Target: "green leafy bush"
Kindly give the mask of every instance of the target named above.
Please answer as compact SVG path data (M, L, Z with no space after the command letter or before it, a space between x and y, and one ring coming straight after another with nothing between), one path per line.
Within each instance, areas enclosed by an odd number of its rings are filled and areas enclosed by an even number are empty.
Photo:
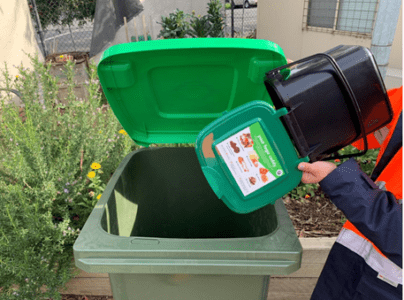
M208 13L207 17L209 21L211 24L211 29L210 36L215 37L224 37L224 28L225 24L224 17L221 11L222 7L222 6L219 0L213 0L208 3Z
M221 12L222 5L219 0L211 0L208 4L208 14L204 16L195 16L194 10L190 16L190 14L186 14L178 9L174 12L169 14L169 17L161 16L162 22L156 22L163 27L158 36L167 39L194 37L224 37L224 18Z
M78 99L74 93L74 62L68 61L64 68L68 93L66 99L60 99L58 91L58 79L50 74L51 65L41 64L35 56L32 60L33 70L18 67L19 75L15 78L10 77L7 66L4 70L0 88L19 91L25 106L21 109L12 103L10 93L0 99L0 247L0 287L4 288L0 294L0 299L60 299L58 289L71 278L72 245L101 194L105 185L121 161L132 149L133 143L121 126L108 105L102 105L95 63L91 63L89 71L89 79L87 83L88 99ZM46 293L40 289L44 284L47 288ZM93 178L91 172L97 173ZM17 291L15 285L20 286Z
M188 34L189 30L189 22L186 21L186 18L190 16L184 13L184 12L177 9L175 12L169 14L169 17L161 16L162 23L156 22L163 27L158 37L162 37L166 39L184 38Z
M197 17L193 14L191 18L190 27L188 34L192 37L209 37L209 34L210 36L212 30L212 26L208 18L208 16L198 17Z
M380 149L369 149L365 155L361 156L355 157L355 159L358 163L363 171L369 176L370 176L373 171L375 167L377 157ZM354 147L352 146L348 146L338 152L342 155L356 153L360 152ZM344 162L348 160L349 159L344 159L341 161L337 161L336 164L339 165Z

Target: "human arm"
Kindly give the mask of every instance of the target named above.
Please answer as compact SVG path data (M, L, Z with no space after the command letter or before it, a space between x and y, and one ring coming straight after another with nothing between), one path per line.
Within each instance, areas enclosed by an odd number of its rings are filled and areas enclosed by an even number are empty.
M353 158L352 158L334 169L328 162L322 162L312 164L305 163L302 165L309 169L323 190L330 198L335 205L344 213L347 218L355 227L378 247L388 258L401 267L402 265L402 214L400 205L397 204L395 198L391 193L380 190L374 182L361 170L359 166ZM303 181L305 173L311 173L303 169ZM323 174L319 174L322 170Z

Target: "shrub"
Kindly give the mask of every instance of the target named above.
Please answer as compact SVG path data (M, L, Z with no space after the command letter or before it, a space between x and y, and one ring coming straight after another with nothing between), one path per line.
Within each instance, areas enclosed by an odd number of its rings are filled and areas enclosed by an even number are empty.
M188 34L192 37L209 37L212 31L212 26L207 16L199 17L197 17L193 14L191 18L190 27Z
M108 105L102 105L95 63L90 64L86 86L89 95L88 99L78 99L74 94L74 62L68 61L64 68L68 90L67 98L61 101L58 91L58 79L50 74L51 65L40 63L36 57L31 57L33 67L32 71L19 66L19 75L15 78L10 77L7 66L2 72L4 79L0 88L19 91L24 104L22 109L10 102L11 93L0 99L0 199L0 285L3 289L0 295L0 299L44 299L48 297L60 299L58 289L71 278L72 245L103 190L104 186L120 162L131 150L133 143L125 133ZM42 285L47 285L47 292L39 290ZM97 174L92 179L88 174L92 171ZM18 292L13 286L19 285Z
M167 39L193 37L224 37L224 18L221 12L222 5L219 0L211 0L208 4L208 14L204 16L195 16L194 10L191 15L187 14L177 9L175 12L169 14L169 17L161 16L162 22L156 22L163 27L158 36Z
M177 9L175 12L169 14L169 17L161 16L162 23L158 22L157 23L162 25L162 29L157 37L162 37L166 39L184 38L188 34L189 30L189 23L184 19L189 16L183 13L184 12Z
M213 0L208 3L208 16L207 14L208 19L212 25L212 30L211 28L210 36L215 37L224 37L224 28L225 24L224 17L221 11L222 6L219 0Z

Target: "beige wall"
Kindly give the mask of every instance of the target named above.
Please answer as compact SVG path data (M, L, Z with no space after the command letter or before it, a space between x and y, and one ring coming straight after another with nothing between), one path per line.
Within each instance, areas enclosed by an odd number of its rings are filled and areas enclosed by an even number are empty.
M403 50L402 37L403 33L402 14L402 8L401 6L399 18L397 25L397 27L392 46L392 48L390 56L389 65L393 68L403 69L402 68L402 60Z
M370 48L371 44L371 38L358 38L335 34L310 31L302 31L304 0L260 0L258 8L257 38L269 40L275 42L284 50L286 57L295 60L317 53L325 51L341 44L352 45L358 45ZM390 56L389 67L394 70L387 73L395 73L395 76L401 76L402 62L402 11L400 7L400 15ZM401 80L400 78L394 85L400 84Z
M32 55L36 53L38 54L40 61L43 61L43 57L37 45L35 37L35 33L30 16L28 4L26 0L0 0L0 84L0 88L3 87L4 79L2 73L5 67L5 63L7 63L7 67L12 78L13 78L18 74L18 70L13 65L17 66L22 64L26 68L32 68L31 63L29 58L23 51ZM19 98L12 93L12 100L20 105L22 104ZM0 92L0 96L5 96L5 92Z
M11 66L15 65L19 65L22 63L25 67L29 67L31 65L28 57L22 52L24 51L31 54L38 53L39 51L35 37L35 31L32 25L27 0L0 0L0 69L4 69L4 62L6 62L13 76L17 75L17 70ZM42 54L40 54L42 59Z

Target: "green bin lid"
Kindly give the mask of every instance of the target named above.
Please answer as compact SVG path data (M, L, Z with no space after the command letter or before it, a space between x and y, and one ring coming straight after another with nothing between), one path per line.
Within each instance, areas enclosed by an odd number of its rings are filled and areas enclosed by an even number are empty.
M274 202L297 186L301 179L303 173L296 168L299 163L309 161L308 157L299 158L292 142L284 126L279 118L288 113L286 107L276 110L268 103L261 101L253 101L231 111L214 121L201 131L196 141L196 152L204 174L213 191L233 211L239 213L248 213Z
M282 50L277 44L266 40L225 38L191 38L187 39L176 39L148 41L115 45L105 50L98 66L98 73L103 90L112 109L123 127L134 141L140 145L148 145L152 143L195 143L197 135L203 128L226 112L254 100L261 100L272 104L264 84L265 73L272 69L286 64L286 59Z

